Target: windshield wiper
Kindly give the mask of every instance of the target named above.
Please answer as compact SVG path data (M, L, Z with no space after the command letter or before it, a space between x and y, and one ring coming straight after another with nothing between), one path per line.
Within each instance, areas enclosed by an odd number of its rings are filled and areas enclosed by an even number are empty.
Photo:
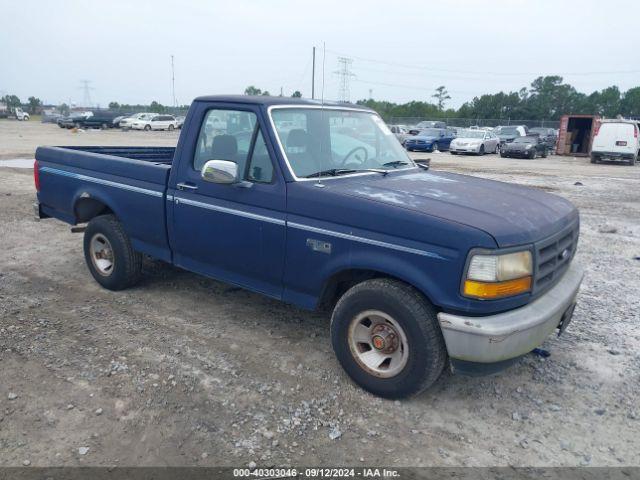
M332 176L336 176L342 174L352 173L356 171L357 170L351 169L343 169L333 168L335 169L331 169L319 171L305 176L305 178L310 178L324 176L328 175Z
M397 167L403 165L407 165L410 163L406 161L395 160L397 161L391 161L383 164L382 166L387 167Z
M324 176L326 175L335 176L352 173L361 172L371 172L380 173L386 176L390 172L387 170L370 168L364 169L339 169L335 168L333 169L325 170L321 171L305 176L305 178L312 178Z

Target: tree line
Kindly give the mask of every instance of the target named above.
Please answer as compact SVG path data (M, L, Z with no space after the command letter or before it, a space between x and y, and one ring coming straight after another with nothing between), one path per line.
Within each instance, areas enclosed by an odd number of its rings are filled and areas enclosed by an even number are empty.
M442 86L437 89L434 95L436 102L414 101L402 104L366 99L356 102L375 110L388 120L393 117L448 118L510 119L547 120L557 120L564 114L591 114L611 118L621 115L625 117L640 117L640 87L634 87L622 93L616 85L588 94L578 92L572 85L563 82L562 76L542 76L535 79L529 87L524 87L516 92L488 94L475 97L457 109L444 109L445 101L450 98L446 89Z
M591 114L611 118L621 115L625 117L640 117L640 87L634 87L622 93L616 85L587 94L578 91L559 76L539 76L528 86L516 91L482 95L462 104L458 109L446 108L446 103L451 98L445 86L439 86L431 97L435 101L416 100L401 104L369 98L360 100L355 103L374 109L386 120L396 117L439 118L517 119L538 120L557 120L564 114ZM147 111L155 113L182 112L188 110L188 104L176 108L167 106L155 101L148 105L121 104L114 101L108 104L110 110L125 112ZM5 95L0 101L10 108L23 107L33 114L42 107L42 102L39 98L31 96L25 105L16 95ZM243 92L247 95L270 95L269 91L250 85ZM70 110L69 105L63 104L57 108L61 113L68 114ZM297 90L290 96L296 98L302 97L302 93Z

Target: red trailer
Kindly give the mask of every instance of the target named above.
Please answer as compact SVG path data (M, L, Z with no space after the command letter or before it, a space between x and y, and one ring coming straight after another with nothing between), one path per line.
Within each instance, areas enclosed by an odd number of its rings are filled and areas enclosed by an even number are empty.
M591 151L591 147L595 131L600 120L598 116L592 115L562 115L560 122L560 126L557 144L557 155L584 156L589 156Z

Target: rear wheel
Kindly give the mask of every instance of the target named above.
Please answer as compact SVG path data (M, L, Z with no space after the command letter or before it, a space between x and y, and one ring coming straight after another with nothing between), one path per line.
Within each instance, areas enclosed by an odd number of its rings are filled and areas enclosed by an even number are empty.
M544 150L543 148L542 155L541 153L542 158L547 158L548 154L548 150L545 148Z
M531 149L533 150L530 152L529 151L528 158L531 159L535 159L536 154L535 149Z
M107 130L108 126L106 123L102 123L101 125L101 129L103 130Z
M362 282L348 290L337 303L331 319L331 334L333 347L338 360L347 373L359 386L376 395L387 398L403 398L420 392L432 385L442 373L447 359L447 352L434 308L423 295L405 283L390 279L374 279Z
M628 165L633 166L634 166L636 162L636 158L632 158L628 161Z
M434 143L433 143L432 147L432 151L435 152L435 151L439 151L439 146L437 142L436 142Z
M94 279L102 286L110 290L121 290L132 286L138 282L141 276L142 259L140 254L133 249L129 238L122 225L114 215L101 215L91 220L86 228L84 236L84 254L87 265Z

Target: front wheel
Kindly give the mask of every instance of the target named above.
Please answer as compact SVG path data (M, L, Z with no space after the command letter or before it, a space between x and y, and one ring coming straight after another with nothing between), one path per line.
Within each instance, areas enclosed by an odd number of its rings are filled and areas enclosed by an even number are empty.
M84 254L87 265L94 279L104 288L115 291L124 289L134 285L138 282L141 276L142 259L141 254L133 250L130 240L122 225L114 215L102 215L94 218L89 222L84 235Z
M145 131L149 131L151 130L151 126L149 125L145 125L144 129Z
M485 154L485 150L484 145L481 145L479 149L478 155L479 154L481 156Z
M174 126L173 125L169 125L168 129L169 131L173 131L174 130Z
M331 337L335 354L345 371L359 386L376 395L387 398L402 398L421 392L433 384L443 371L447 358L447 352L434 308L423 295L410 286L400 281L382 278L364 281L348 290L337 303L331 319Z

